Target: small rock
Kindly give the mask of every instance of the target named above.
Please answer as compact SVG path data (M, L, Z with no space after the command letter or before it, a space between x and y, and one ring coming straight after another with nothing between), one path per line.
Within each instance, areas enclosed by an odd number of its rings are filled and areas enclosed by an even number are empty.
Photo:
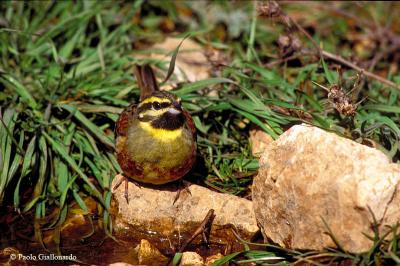
M179 266L204 266L204 261L203 259L200 255L195 252L184 252L182 255Z
M5 247L4 249L0 250L0 265L9 266L22 266L29 265L27 261L23 259L24 254L22 254L19 250L14 247ZM24 255L27 256L29 255Z
M257 157L261 157L262 154L266 148L273 140L271 136L266 133L266 132L259 128L252 128L250 131L250 135L249 139L251 144L252 152L253 156Z
M21 253L19 251L17 248L13 247L7 247L1 250L0 251L0 258L7 258L7 260L10 256L11 255L16 255L16 256Z
M335 247L334 241L325 233L329 231L322 221L322 217L343 248L351 252L363 252L369 249L373 243L362 234L374 235L370 228L373 221L369 208L381 224L380 229L382 234L388 230L384 225L392 225L400 220L400 193L398 193L400 178L400 166L391 162L381 151L368 147L308 125L293 126L292 128L280 136L280 138L267 147L261 159L259 173L253 182L253 196L254 208L258 222L265 237L285 247L297 249L313 249L320 250L326 247Z
M155 265L153 266L160 265L164 265L166 264L168 260L165 256L161 254L159 250L153 246L150 242L145 239L142 239L140 243L135 249L137 252L138 256L139 264L150 265Z
M206 258L205 263L206 266L212 266L212 264L222 258L224 256L220 253L213 255Z
M244 239L249 239L259 230L255 218L251 201L231 195L215 192L203 187L191 184L188 188L190 195L186 190L182 190L178 199L174 205L174 201L177 194L176 185L152 186L144 186L140 187L129 181L128 194L129 192L129 205L124 198L124 184L113 191L117 209L112 211L116 214L116 230L122 232L129 232L132 228L153 234L157 234L162 238L188 237L193 233L203 220L209 210L214 209L216 215L212 225L211 236L222 240L228 234L231 241L231 232L229 225L234 225ZM118 180L114 179L112 188ZM175 190L171 189L173 186Z

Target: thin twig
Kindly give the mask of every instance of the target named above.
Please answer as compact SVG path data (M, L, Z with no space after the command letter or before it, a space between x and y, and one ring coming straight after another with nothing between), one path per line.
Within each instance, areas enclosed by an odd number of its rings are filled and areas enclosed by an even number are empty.
M297 59L303 55L302 53L296 53L288 57L284 58L278 59L269 63L265 64L264 67L268 68L272 68L273 66L288 62L289 61L296 59Z
M400 85L397 84L387 79L368 71L360 67L355 64L348 61L340 56L331 53L324 50L322 50L322 55L327 58L337 62L353 69L359 72L361 72L366 76L376 80L382 83L400 90Z
M333 5L328 5L324 3L325 4L318 4L314 5L319 9L322 9L327 11L334 12L333 13L349 19L354 21L357 25L362 26L367 28L372 32L374 37L378 39L383 37L384 36L385 36L390 39L394 42L396 42L400 41L400 36L398 35L389 28L391 27L380 27L374 23L371 22L367 20L361 18L361 17L341 9L337 8Z
M187 247L198 235L202 234L203 235L203 239L208 245L209 239L209 235L211 231L211 226L214 219L215 218L214 209L210 209L205 217L201 223L197 228L190 238L185 242L182 245L177 252L182 253ZM170 260L167 265L169 265L171 261L171 258Z
M321 58L322 56L322 50L318 44L306 30L299 24L293 19L291 17L284 13L284 15L286 15L291 22L295 25L297 29L301 32L310 40L313 45L317 50L320 55Z
M331 253L320 253L322 254L318 254L305 257L295 257L297 260L291 265L297 265L301 263L307 262L311 264L318 265L321 263L315 260L323 258L328 258L337 257L337 254ZM315 263L317 264L314 264Z
M321 56L337 62L364 74L365 76L376 80L382 83L400 90L400 85L397 84L387 79L373 73L354 64L338 55L328 52L320 48L319 46L309 33L299 24L292 18L281 10L280 10L279 14L286 19L282 19L286 25L290 28L290 23L294 24L298 30L304 34L311 42ZM279 7L279 4L273 1L275 7Z
M207 234L210 232L210 228L212 223L215 217L214 210L215 209L210 209L202 222L195 231L189 239L182 245L178 251L179 252L183 252L186 248L198 235L203 234ZM205 242L208 242L208 239L203 239L207 241Z

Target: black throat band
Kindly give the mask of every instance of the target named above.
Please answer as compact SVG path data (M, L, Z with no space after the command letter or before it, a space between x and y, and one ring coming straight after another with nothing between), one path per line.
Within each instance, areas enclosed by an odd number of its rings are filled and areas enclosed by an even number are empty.
M155 128L169 130L175 130L182 127L184 125L185 119L184 115L182 113L176 114L172 114L168 112L166 112L159 118L151 122L151 125Z

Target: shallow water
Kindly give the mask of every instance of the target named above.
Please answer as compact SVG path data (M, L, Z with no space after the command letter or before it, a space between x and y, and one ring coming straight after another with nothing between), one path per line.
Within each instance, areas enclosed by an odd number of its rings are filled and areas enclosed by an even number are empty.
M87 223L81 224L70 218L70 227L62 233L60 251L63 256L70 256L65 260L58 260L57 254L57 246L54 242L54 230L43 231L43 238L46 243L47 251L38 243L34 239L34 232L31 218L23 217L14 218L14 220L10 219L2 219L0 225L1 232L0 260L0 264L17 265L69 265L73 264L90 265L106 265L117 262L126 262L134 265L138 263L137 251L135 249L142 239L146 239L158 249L161 253L167 257L173 257L176 251L190 236L190 234L182 235L175 234L170 238L162 237L155 232L142 232L139 228L134 228L114 233L115 240L105 235L103 229L98 226L96 220L92 221L96 226L93 234L87 238L82 238L83 236L92 231L92 227ZM218 253L226 254L243 249L243 246L233 236L225 235L224 238L215 238L211 239L209 246L204 244L200 235L184 251L194 251L200 254L204 258ZM76 259L76 261L67 260L69 258ZM9 213L7 217L13 217Z

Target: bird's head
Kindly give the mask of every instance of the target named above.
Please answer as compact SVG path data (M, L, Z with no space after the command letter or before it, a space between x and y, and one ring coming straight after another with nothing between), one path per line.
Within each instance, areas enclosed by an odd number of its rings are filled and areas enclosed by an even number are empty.
M140 122L149 123L153 128L169 130L175 130L180 128L184 125L185 119L181 105L181 99L175 95L171 93L164 91L155 91L148 97L144 99L139 103L138 108L138 118Z

